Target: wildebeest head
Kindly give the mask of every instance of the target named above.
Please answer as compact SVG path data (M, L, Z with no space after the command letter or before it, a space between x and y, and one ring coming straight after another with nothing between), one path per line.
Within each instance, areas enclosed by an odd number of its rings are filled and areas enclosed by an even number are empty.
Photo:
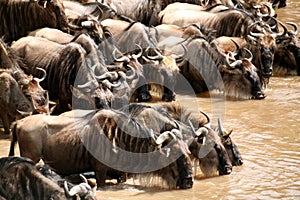
M68 23L67 17L65 13L65 11L62 0L38 0L38 5L43 6L52 17L52 19L50 20L56 19L56 23L55 27L62 30L66 31L67 26L68 27L67 23Z
M19 86L15 79L12 77L10 73L5 72L1 72L0 77L0 81L1 89L0 94L1 108L2 112L6 112L3 114L7 114L11 116L9 117L16 118L21 118L31 114L33 110L31 103L27 100L19 87Z
M232 166L225 148L214 130L210 128L210 121L207 115L203 113L207 117L208 123L200 128L196 131L194 131L197 137L193 140L189 148L190 148L192 154L195 158L199 160L199 164L202 171L205 176L212 176L217 174L222 175L230 174L232 170ZM192 129L194 129L192 124L190 122Z
M224 130L222 123L220 119L218 119L218 128L217 133L218 131L219 136L221 139L221 141L225 148L227 152L233 166L239 166L243 164L243 160L239 151L236 145L232 140L230 137L232 130L228 132Z
M131 93L131 101L135 101L137 97L138 101L143 102L147 101L151 99L151 96L146 85L146 82L144 74L143 67L139 61L138 60L142 55L143 51L141 47L137 45L138 48L136 53L134 52L128 53L119 57L119 58L115 55L117 51L116 48L113 52L113 56L115 61L115 64L120 65L122 65L128 68L130 65L131 69L135 71L135 77L131 79L128 83L130 87L133 91Z
M147 48L143 57L143 59L142 63L144 68L146 80L150 85L151 89L155 87L157 92L159 96L162 96L162 100L167 101L171 101L175 100L174 86L176 85L177 76L179 73L179 69L176 63L176 59L183 58L184 56L167 55L163 55L158 51L160 50L154 49L153 51L156 55L152 56L148 55L149 53L150 48Z
M40 85L40 82L43 81L46 76L46 72L44 69L38 68L37 69L43 72L43 77L41 78L35 78L31 75L29 76L25 76L27 77L26 79L22 78L21 72L15 72L15 77L19 84L22 91L27 98L31 101L34 110L34 114L35 113L43 114L41 113L49 114L49 100L48 91L44 90Z
M268 33L264 30L263 29L263 33L256 33L249 31L249 35L248 33L246 40L251 44L255 46L256 46L258 53L258 61L259 65L255 67L259 69L260 76L264 78L268 78L272 76L273 66L274 54L276 46L276 39L285 35L286 33L286 27L283 26L282 23L278 23L281 24L284 29L285 30L281 33ZM249 26L249 29L251 30L251 27L258 23L254 23Z
M12 72L14 72L14 77L22 91L29 101L31 101L34 109L34 112L40 113L44 113L49 114L48 95L47 91L46 91L38 84L46 77L46 73L45 70L39 68L42 72L43 73L43 77L39 79L40 78L34 78L31 76L26 75L20 67L17 61L18 58L17 58L9 47L1 40L0 41L0 68L4 69L8 69Z
M248 49L244 49L250 54L250 58L244 58L236 60L231 63L229 53L226 56L227 65L220 65L219 69L222 75L224 85L226 94L232 97L241 98L248 98L261 99L265 98L265 96L259 76L258 76L256 67L251 63L252 57L252 53Z
M181 189L185 189L192 188L193 184L193 179L192 181L193 176L191 164L190 155L189 157L190 152L187 145L183 140L181 132L177 129L172 129L171 131L167 131L161 134L156 140L156 144L162 144L162 148L161 152L171 159L174 155L177 157L179 152L181 155L177 160L168 166L160 170L159 171L164 179L166 180L169 186L173 185ZM171 142L166 136L168 134L168 138L172 138ZM169 152L169 148L173 149ZM167 143L164 142L167 141Z

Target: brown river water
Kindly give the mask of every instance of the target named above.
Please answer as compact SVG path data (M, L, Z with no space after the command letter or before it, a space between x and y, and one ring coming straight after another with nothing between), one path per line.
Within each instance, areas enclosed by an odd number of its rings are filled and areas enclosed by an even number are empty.
M232 138L238 146L245 163L241 166L233 168L233 172L229 175L209 178L201 178L200 174L195 179L193 188L186 190L165 190L157 188L147 188L138 186L135 181L129 180L125 183L108 187L97 192L98 199L109 199L113 200L120 199L138 199L149 200L158 199L162 200L173 199L267 199L300 199L300 77L272 77L266 91L267 97L262 100L255 100L233 101L216 98L212 98L194 97L186 95L178 95L177 99L191 110L199 108L209 114L214 124L218 117L222 117L225 129L233 129ZM277 10L278 18L284 22L290 21L295 22L300 26L300 1L296 0L287 0L287 7ZM7 156L9 149L9 137L1 135L0 146L0 156Z

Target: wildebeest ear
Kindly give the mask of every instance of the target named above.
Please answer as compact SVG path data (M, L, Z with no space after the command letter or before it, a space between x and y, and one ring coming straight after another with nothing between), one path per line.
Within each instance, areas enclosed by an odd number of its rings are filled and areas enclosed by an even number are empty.
M230 136L233 131L234 130L230 130L227 134L226 130L223 135L224 139L225 137L228 138Z

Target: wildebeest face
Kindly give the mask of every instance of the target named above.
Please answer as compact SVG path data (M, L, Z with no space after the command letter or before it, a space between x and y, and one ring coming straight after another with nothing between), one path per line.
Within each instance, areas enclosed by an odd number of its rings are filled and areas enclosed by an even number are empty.
M261 38L259 43L260 45L261 60L261 64L263 67L262 75L265 77L269 77L272 76L272 71L273 71L272 67L273 63L275 46L275 42L274 38L270 35L263 35L265 36Z
M46 91L40 86L38 82L31 77L31 80L28 81L27 84L22 85L22 90L26 97L32 101L32 105L35 113L42 114L42 113L49 114L49 102L48 91Z
M181 154L179 158L178 157L176 161L176 162L167 167L168 169L169 170L164 173L163 171L163 176L166 176L165 179L170 181L169 185L173 185L172 182L175 181L174 184L181 189L185 189L192 188L193 184L193 172L190 158L189 154L190 154L187 144L180 138L177 138L175 142L172 146L172 150L170 151L170 155L169 153L165 153L169 159L171 159L175 156L177 157L179 153L180 154ZM171 175L169 175L170 173L171 171Z
M179 178L177 182L177 186L182 189L185 189L192 188L193 184L192 176L193 178L191 163L189 157L187 157L184 155L183 155L179 157L177 161L177 164L179 172Z
M206 135L203 135L203 134L199 136L191 143L190 148L192 155L198 159L199 159L199 164L202 171L205 176L211 176L216 175L218 170L220 176L221 175L230 174L232 170L232 166L227 153L224 147L218 138L215 136L216 134L213 130L209 129Z
M260 69L261 76L267 78L268 78L273 75L272 74L273 68L272 68L274 57L275 45L276 45L274 37L270 34L254 33L250 32L250 36L248 36L248 40L249 38L251 43L256 46L259 52L258 57L259 62L259 66L255 66Z
M222 123L220 119L218 119L218 127L217 131L221 140L221 141L225 148L227 152L233 166L239 166L243 164L243 160L239 151L236 145L232 140L230 136L232 132L232 130L228 132L225 131L223 127Z
M262 83L261 85L260 79L256 71L256 69L252 64L252 63L247 60L243 60L242 65L243 73L249 81L251 85L251 93L254 99L261 99L265 98L265 95L262 88Z
M48 10L49 14L50 12L52 16L53 14L53 18L55 18L57 23L56 26L59 29L66 30L67 26L67 24L68 20L64 10L65 10L63 5L63 1L61 0L38 0L38 5L42 6L43 7Z
M226 66L222 66L221 65L220 70L222 74L224 85L227 95L238 98L240 97L244 98L248 98L261 99L265 98L265 95L262 88L262 83L261 85L260 79L256 71L257 70L253 64L247 59L241 59L243 60L239 60L236 62L232 63L230 68Z
M221 136L220 135L222 143L224 146L227 152L233 166L239 166L243 164L243 160L239 151L236 145L232 140L230 137L230 134L233 132L231 131L228 133L226 133Z
M5 107L0 109L4 110L2 109L8 109L7 114L11 115L13 117L21 118L32 113L32 107L30 103L25 97L19 87L17 83L12 76L7 73L1 73L0 76L0 84L1 88L0 93L0 97L1 107L3 106Z

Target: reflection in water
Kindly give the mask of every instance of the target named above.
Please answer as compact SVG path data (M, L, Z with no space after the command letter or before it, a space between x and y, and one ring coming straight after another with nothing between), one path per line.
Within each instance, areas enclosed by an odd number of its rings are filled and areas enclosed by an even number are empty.
M198 98L182 95L177 98L191 110L198 110L198 108L210 114L214 124L219 116L223 119L225 129L233 129L232 138L238 146L244 160L244 165L239 167L235 167L230 175L204 179L199 179L195 180L193 188L188 190L174 190L170 191L153 188L142 188L133 185L136 184L130 180L125 184L121 184L116 186L110 186L105 189L98 191L97 195L102 199L139 199L148 200L159 199L163 200L172 199L218 199L283 199L300 199L300 85L300 77L272 77L268 88L266 92L267 96L265 100L229 101L225 101L222 99ZM278 10L279 19L284 22L290 21L297 22L300 28L300 1L294 0L287 2L289 7ZM8 154L9 142L8 138L0 140L0 156L5 156Z

